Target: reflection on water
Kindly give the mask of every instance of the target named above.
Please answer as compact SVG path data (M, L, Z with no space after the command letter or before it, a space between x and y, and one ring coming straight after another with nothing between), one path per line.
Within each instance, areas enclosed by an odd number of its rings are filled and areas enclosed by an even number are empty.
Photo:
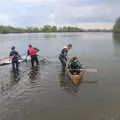
M1 83L1 92L3 95L7 93L7 91L14 87L20 80L20 72L14 72L16 71L12 72L14 71L10 71L9 78L10 81L6 84L5 82L4 84L2 80Z
M61 71L59 75L60 82L60 86L63 88L65 88L63 89L69 93L74 95L74 94L79 92L80 83L75 85L74 83L73 85L73 83L68 77L65 72L66 71Z
M53 34L49 33L51 34L47 33L45 35L44 33L44 38L48 39L55 38L56 38L56 34L52 33Z
M31 82L35 82L36 79L38 79L38 75L37 77L39 70L39 66L34 66L36 67L32 67L30 72L28 74L29 78Z
M15 85L20 79L20 72L12 72L11 70L10 80L11 80L10 84L11 82L11 85Z
M115 51L115 55L116 57L120 57L120 34L118 33L114 33L113 36L113 40L115 47L114 46Z
M114 33L113 35L113 39L116 45L119 46L120 46L120 34L118 33Z

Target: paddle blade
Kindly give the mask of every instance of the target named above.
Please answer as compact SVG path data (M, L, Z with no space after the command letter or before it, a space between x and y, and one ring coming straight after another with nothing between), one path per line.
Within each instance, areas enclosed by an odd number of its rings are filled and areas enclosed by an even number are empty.
M81 71L92 72L98 72L98 70L97 69L85 68L86 69L81 69Z

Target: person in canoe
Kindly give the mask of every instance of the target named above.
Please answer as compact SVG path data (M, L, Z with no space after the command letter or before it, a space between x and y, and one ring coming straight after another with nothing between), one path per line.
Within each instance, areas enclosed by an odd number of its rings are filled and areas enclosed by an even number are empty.
M78 58L76 57L72 57L72 59L70 61L68 65L68 69L71 74L76 75L80 74L81 71L79 70L83 67L82 66Z
M12 69L14 72L18 72L19 70L19 61L18 61L21 57L17 51L16 50L14 45L11 49L11 51L9 55L12 59Z
M68 45L64 47L61 51L60 56L59 54L59 59L62 65L63 70L65 70L65 69L67 62L68 52L71 48L72 50L72 44L68 44Z
M38 60L37 53L39 50L39 49L32 47L32 45L27 46L29 47L27 51L28 57L30 54L31 58L31 64L33 68L34 66L34 60L36 63L37 66L39 64Z

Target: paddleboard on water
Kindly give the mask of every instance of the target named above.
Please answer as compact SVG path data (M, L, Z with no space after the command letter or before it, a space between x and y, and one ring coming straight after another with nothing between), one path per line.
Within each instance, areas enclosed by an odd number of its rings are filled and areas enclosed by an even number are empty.
M1 61L0 62L0 66L7 65L12 63L12 60L10 59L6 59ZM20 63L26 61L30 61L30 56L25 57L27 56L22 56L22 59L19 59L19 61Z

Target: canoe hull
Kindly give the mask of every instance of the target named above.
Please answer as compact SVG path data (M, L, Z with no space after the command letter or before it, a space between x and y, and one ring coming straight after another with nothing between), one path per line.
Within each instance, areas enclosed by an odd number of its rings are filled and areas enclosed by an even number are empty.
M82 82L83 77L83 73L82 72L78 75L72 75L70 71L68 69L67 74L69 78L75 85L80 83L81 82Z

